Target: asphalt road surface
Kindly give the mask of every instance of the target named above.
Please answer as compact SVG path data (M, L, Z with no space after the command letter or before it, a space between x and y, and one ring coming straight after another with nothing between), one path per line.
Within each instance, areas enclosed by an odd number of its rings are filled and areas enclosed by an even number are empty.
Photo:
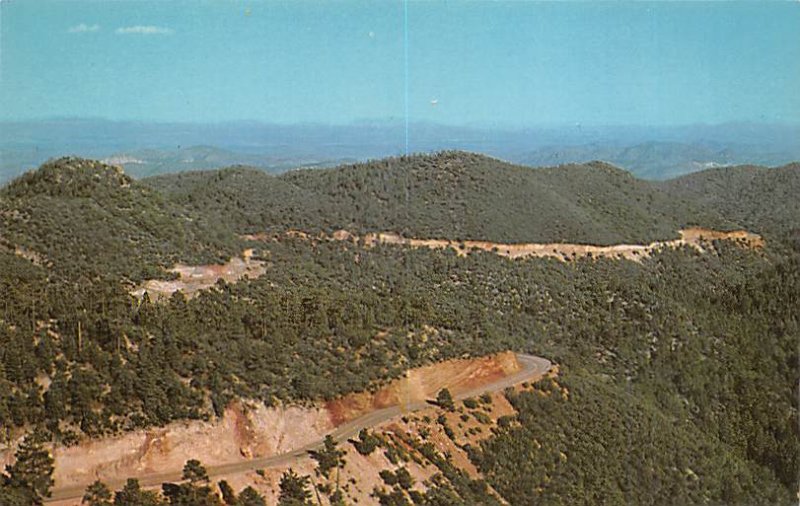
M530 355L516 354L521 370L514 374L487 385L453 396L457 401L470 397L475 397L488 392L497 392L526 381L536 380L550 370L552 366L550 360ZM206 467L210 478L217 476L233 474L289 464L304 456L310 451L321 448L323 441L319 440L305 446L283 453L270 456ZM344 441L358 434L361 429L373 427L402 414L430 407L428 402L413 402L403 406L394 406L377 410L350 421L336 428L330 435L338 442ZM138 476L141 487L157 486L165 482L177 482L181 480L182 470ZM46 503L82 498L87 485L83 485L59 487L53 490L51 498L47 499ZM124 481L106 483L113 491L124 486Z

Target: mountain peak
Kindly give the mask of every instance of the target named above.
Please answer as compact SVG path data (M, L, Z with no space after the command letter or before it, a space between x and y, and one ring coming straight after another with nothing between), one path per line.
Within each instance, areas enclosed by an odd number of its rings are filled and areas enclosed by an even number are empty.
M9 197L21 197L34 194L46 194L52 196L86 197L101 189L117 189L129 186L134 181L130 176L126 175L121 167L100 162L76 157L63 157L46 162L38 168L23 175L11 182L4 190Z

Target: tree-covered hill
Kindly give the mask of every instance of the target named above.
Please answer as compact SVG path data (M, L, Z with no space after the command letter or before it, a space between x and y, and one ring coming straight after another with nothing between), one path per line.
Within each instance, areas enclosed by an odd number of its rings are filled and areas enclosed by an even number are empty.
M296 228L312 231L346 229L356 232L394 231L413 237L486 240L500 242L572 242L602 244L646 242L677 237L677 230L687 225L730 226L729 222L713 213L705 213L688 199L677 199L620 169L601 163L593 163L534 170L480 155L460 152L392 158L324 170L297 170L276 177L241 168L208 173L175 174L144 180L148 184L196 210L212 214L243 233Z
M37 255L43 263L57 271L75 276L88 276L112 274L134 280L161 275L161 266L170 266L177 261L216 261L229 256L234 252L235 237L225 229L217 226L197 214L169 201L161 195L124 174L120 169L93 161L74 158L62 158L45 164L37 170L26 174L0 189L0 244L9 249L20 247Z
M789 234L797 235L800 230L800 163L794 163L772 169L754 166L746 166L712 169L674 179L660 184L663 189L675 198L689 200L697 203L708 211L717 213L746 228L779 237Z
M71 445L79 436L96 436L183 419L214 416L237 397L270 403L330 398L400 374L405 368L443 359L512 349L542 355L560 364L560 381L573 393L568 400L528 398L519 400L519 424L488 442L478 461L491 484L513 504L526 504L525 493L508 484L529 483L546 504L564 496L574 503L593 504L592 497L636 497L635 503L669 504L675 496L693 502L754 504L763 493L767 503L786 504L796 488L800 435L796 429L799 327L794 304L800 295L800 266L796 260L774 258L721 243L713 251L665 250L644 261L584 260L569 263L540 259L509 261L486 252L459 258L453 252L382 246L366 250L349 243L288 240L267 243L272 266L262 278L217 287L187 301L178 295L162 303L133 304L125 292L108 283L76 287L53 284L44 271L13 255L0 256L0 308L4 308L0 329L0 424L9 431L42 423L53 439ZM649 482L633 495L622 475L629 467ZM596 458L619 465L598 466Z
M159 192L172 201L202 214L212 221L223 224L239 232L248 232L270 230L283 230L287 228L320 228L317 222L322 215L323 196L313 191L306 190L255 168L240 166L236 166L214 171L186 172L143 179L142 183Z
M764 250L752 251L718 240L702 252L687 248L661 250L639 262L589 258L570 262L533 258L512 261L484 251L459 258L453 251L282 238L259 245L271 264L262 277L217 285L188 300L179 294L158 303L133 298L121 281L154 273L174 261L209 261L234 252L236 233L267 230L394 230L408 235L515 241L641 242L670 236L686 224L745 228L777 234L797 227L797 169L713 171L657 186L602 163L535 170L461 152L384 160L329 170L292 172L279 177L244 168L158 177L139 183L108 166L80 159L60 159L0 189L0 445L38 427L42 437L62 444L180 420L218 416L233 398L270 404L328 399L394 378L408 368L448 358L484 354L508 349L543 355L560 366L558 381L572 393L565 398L528 392L513 400L519 416L470 453L489 483L512 504L546 503L729 504L791 504L798 487L800 440L798 418L800 253L768 242ZM31 485L18 482L0 475L0 503L27 489Z

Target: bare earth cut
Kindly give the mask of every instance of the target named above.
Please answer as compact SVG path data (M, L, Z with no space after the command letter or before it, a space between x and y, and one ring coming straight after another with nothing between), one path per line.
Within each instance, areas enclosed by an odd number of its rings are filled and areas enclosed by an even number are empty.
M253 259L253 249L248 249L243 252L241 257L231 258L226 264L212 265L200 265L196 266L179 264L168 271L178 275L176 280L149 280L136 287L131 293L140 298L146 293L153 301L172 295L175 291L180 291L189 298L195 295L198 291L212 287L220 280L231 283L241 280L246 276L251 279L256 278L264 274L266 270L264 261Z
M55 447L55 488L50 503L62 505L78 504L86 486L98 479L117 489L130 477L138 478L145 487L158 487L162 482L178 480L185 461L199 457L214 479L224 478L233 484L250 484L269 495L276 490L280 472L291 466L304 473L313 473L313 463L306 454L317 447L327 433L340 442L356 435L360 429L380 427L385 437L402 439L415 423L424 425L436 447L454 456L457 466L476 478L477 471L459 446L472 441L511 409L502 395L493 395L492 408L484 407L491 422L462 422L445 413L461 431L445 436L438 427L406 414L431 411L430 402L442 388L448 388L457 400L497 391L538 379L556 369L545 359L507 352L483 358L452 360L408 371L405 376L373 392L355 393L330 401L309 406L284 406L268 408L259 403L235 402L227 408L222 419L173 423L165 427L136 431L115 437L90 440L73 447ZM414 248L451 249L460 257L480 250L512 259L545 257L565 261L583 258L610 258L640 261L661 248L691 247L702 253L715 240L732 241L743 248L760 249L765 244L760 236L744 231L722 232L697 228L680 230L680 238L648 244L603 246L561 243L530 243L510 244L476 241L406 238L394 233L372 233L359 237L341 229L331 235L312 236L303 232L288 232L287 236L313 241L346 241L369 249L383 244ZM266 262L254 259L252 248L225 264L200 266L176 265L171 271L179 276L173 281L148 280L131 293L140 297L147 293L155 301L179 291L190 297L222 280L232 282L265 274ZM392 468L384 455L357 455L351 445L345 445L354 478L377 474L376 470ZM352 498L368 499L370 491L381 483L353 482ZM417 482L427 479L433 471L423 466L409 467ZM249 240L281 240L260 234L243 237ZM0 460L8 462L13 452L8 451Z
M345 230L340 230L329 236L321 236L314 239L354 242L369 248L384 244L404 246L413 248L452 249L460 256L465 256L472 252L479 251L489 252L512 259L533 258L552 258L565 261L587 257L598 258L626 259L638 262L660 249L689 246L703 253L705 244L715 240L728 240L747 248L756 249L763 247L764 242L760 235L741 230L725 232L699 228L690 228L679 231L680 239L658 241L648 244L621 244L609 246L569 243L498 243L486 241L406 238L398 234L389 232L371 233L360 237ZM247 240L261 241L266 240L268 236L261 234L244 235ZM286 236L313 239L307 233L292 231Z
M640 261L659 249L689 246L703 253L705 244L715 240L732 241L743 247L754 249L763 248L764 242L760 235L741 230L725 232L699 228L690 228L679 231L680 239L654 242L646 245L626 244L607 246L567 243L499 243L473 240L459 241L440 239L407 238L391 232L371 233L360 237L342 229L329 236L322 235L315 237L301 231L288 231L285 236L310 240L346 241L359 244L367 249L383 244L404 246L413 248L450 249L462 257L476 251L489 252L512 259L533 258L552 258L563 261L573 260L586 257L621 259ZM149 280L134 288L130 293L141 298L146 292L152 300L163 299L178 291L190 298L199 291L213 286L220 280L233 283L245 278L256 278L266 273L266 262L252 258L255 250L246 248L241 257L235 257L224 264L200 265L188 265L178 264L169 271L179 276L173 280ZM249 234L242 237L248 241L265 241L272 238L265 234Z
M55 488L50 502L62 505L78 504L85 487L98 478L113 486L121 486L126 477L138 477L144 486L159 486L163 481L178 480L184 461L200 457L212 477L235 477L258 469L288 466L304 459L308 450L316 448L325 434L331 434L338 442L354 436L361 428L373 427L409 412L430 408L429 402L441 388L448 388L457 400L485 392L495 392L525 381L534 381L551 370L552 365L545 359L506 352L488 357L448 361L412 370L404 378L392 382L374 394L358 393L319 406L266 408L262 405L250 406L235 404L227 409L222 419L208 422L195 421L170 424L163 428L138 431L117 437L94 440L68 448L57 447L53 449L55 461Z

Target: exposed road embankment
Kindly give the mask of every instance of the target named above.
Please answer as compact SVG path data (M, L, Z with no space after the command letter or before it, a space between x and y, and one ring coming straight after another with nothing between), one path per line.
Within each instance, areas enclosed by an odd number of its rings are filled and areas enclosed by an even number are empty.
M526 381L534 381L542 377L551 370L552 364L548 359L517 353L516 357L520 367L516 372L468 390L459 392L454 397L458 400L476 396L488 392L497 392ZM308 452L322 446L322 438L301 447L277 454L243 461L207 466L210 477L240 473L259 469L285 465L305 456ZM407 412L423 409L431 405L425 401L413 401L402 405L398 404L371 411L336 427L330 434L337 441L341 442L356 435L361 429L373 427ZM86 484L59 487L53 490L52 496L46 503L72 504L70 500L79 499L83 496ZM167 472L150 474L138 477L140 484L144 487L157 486L164 482L175 482L181 479L181 470L171 470ZM124 480L106 482L113 489L118 489L124 485Z
M560 242L556 243L500 243L476 240L466 240L460 241L444 239L405 237L393 232L368 233L360 237L345 230L340 230L329 236L314 236L298 231L289 231L286 236L310 240L349 241L370 248L380 245L394 245L412 248L443 249L453 250L459 256L466 256L474 252L488 252L511 259L538 258L551 258L562 261L568 261L583 258L597 258L626 259L638 262L661 249L688 246L702 253L711 242L717 240L731 241L743 247L754 249L762 248L765 240L759 235L742 230L732 231L718 231L696 227L679 230L680 238L653 242L648 244L620 244L603 246L599 245ZM273 238L265 234L243 235L244 239L255 241L265 241Z

